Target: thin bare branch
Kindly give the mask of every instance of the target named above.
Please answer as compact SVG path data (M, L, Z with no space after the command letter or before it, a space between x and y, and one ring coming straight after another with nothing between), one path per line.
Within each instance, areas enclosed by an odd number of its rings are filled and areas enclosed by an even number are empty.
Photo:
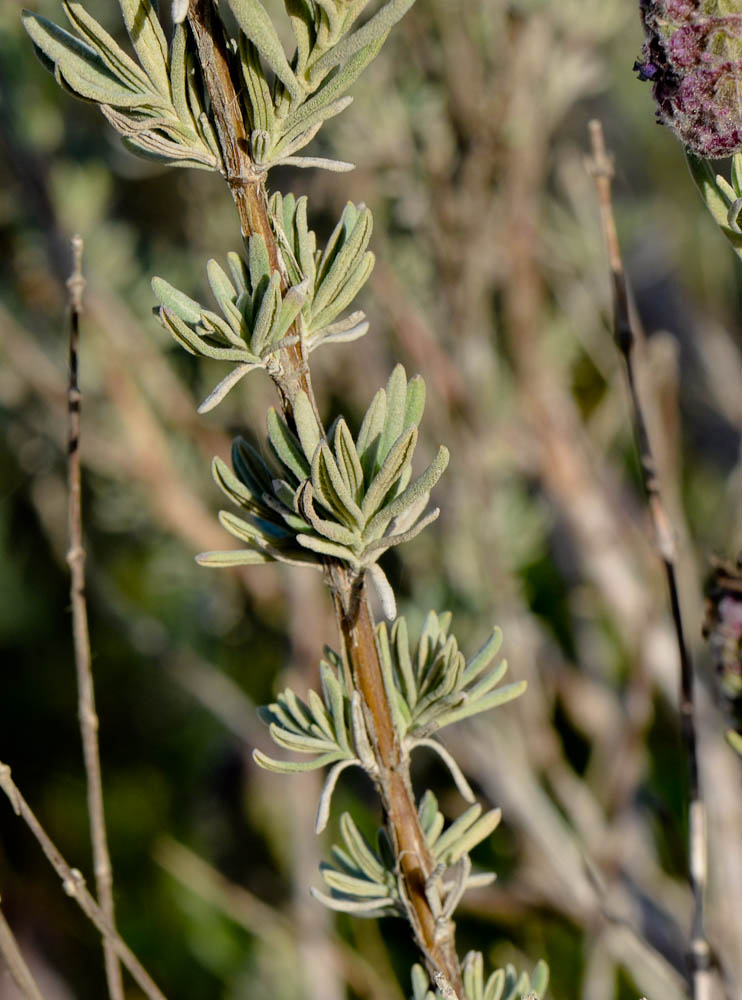
M0 951L8 967L10 974L27 1000L44 1000L43 996L36 983L10 927L0 908Z
M78 691L78 713L86 775L88 810L93 856L96 889L102 910L111 926L115 927L112 871L106 834L98 740L99 721L96 713L92 672L85 585L85 551L83 545L81 495L80 450L80 428L81 396L78 377L78 349L80 320L85 282L82 271L83 240L79 235L72 238L73 272L67 283L70 301L69 377L68 394L68 522L69 544L67 559L70 570L70 595L72 611L74 649ZM105 933L103 942L108 993L111 1000L123 1000L124 994L120 967L111 941Z
M166 1000L164 995L120 936L86 887L84 878L79 870L71 867L63 857L42 826L12 779L10 767L0 760L0 788L8 798L16 815L24 821L39 844L50 863L62 881L64 890L73 899L102 935L111 943L112 949L150 1000Z
M682 735L687 757L689 788L689 878L693 899L693 911L689 959L691 967L694 1000L709 1000L711 993L710 950L705 931L704 898L707 879L707 841L706 812L700 786L694 713L694 670L684 632L676 575L676 548L673 534L662 496L644 411L637 387L635 349L637 332L630 304L627 279L624 271L612 207L611 182L613 175L612 159L606 151L601 123L594 119L589 126L592 152L590 167L596 185L612 280L614 338L625 364L633 417L634 427L647 503L653 526L656 547L664 567L680 666L680 684L679 707Z

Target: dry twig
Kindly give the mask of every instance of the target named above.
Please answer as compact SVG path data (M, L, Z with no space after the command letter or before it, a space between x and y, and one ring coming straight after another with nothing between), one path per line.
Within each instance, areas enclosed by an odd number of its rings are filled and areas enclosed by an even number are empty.
M687 758L689 775L689 878L693 899L693 912L689 955L694 1000L708 1000L711 996L710 950L705 931L704 912L704 896L707 878L707 844L706 813L700 787L694 714L694 679L693 666L684 633L676 575L676 548L673 534L663 501L643 408L637 388L634 352L637 336L629 300L628 285L623 266L612 207L611 188L614 167L605 147L601 123L594 119L590 124L592 156L590 167L597 189L603 229L607 246L612 279L614 338L625 364L644 488L654 531L656 547L664 567L680 664L680 691L679 706L682 735Z
M68 392L68 482L69 498L68 519L69 545L67 560L70 570L70 590L73 624L74 649L78 690L78 711L86 775L87 795L96 888L102 911L111 927L115 927L112 872L106 834L98 742L99 723L95 707L85 587L85 553L83 545L82 527L80 456L80 424L81 396L78 379L78 348L80 319L85 282L82 271L83 240L79 235L72 238L73 272L67 283L70 299L69 381ZM103 940L108 991L111 1000L123 1000L124 995L120 967L109 935L105 934Z
M27 1000L45 1000L42 995L24 958L10 927L5 919L4 915L0 909L0 953L4 958L11 976Z
M0 760L0 788L8 798L16 815L23 819L62 881L65 892L72 898L110 944L113 951L130 973L145 994L152 1000L166 1000L164 995L120 936L86 887L84 878L79 870L71 868L56 847L25 800L12 779L10 768Z

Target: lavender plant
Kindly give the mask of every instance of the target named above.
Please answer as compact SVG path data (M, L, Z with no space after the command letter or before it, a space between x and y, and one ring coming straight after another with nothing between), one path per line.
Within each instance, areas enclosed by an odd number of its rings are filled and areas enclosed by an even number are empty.
M435 736L444 727L502 704L521 694L524 683L499 686L507 666L493 663L501 638L496 630L470 660L459 650L448 613L429 612L417 641L411 644L405 619L397 616L395 595L379 561L388 549L411 540L438 516L428 500L450 457L443 446L425 470L413 474L413 458L425 402L424 382L398 366L374 396L356 434L341 415L325 428L315 400L308 357L320 345L359 338L369 329L364 314L350 307L373 268L371 213L362 205L347 204L324 249L310 228L307 199L267 191L269 171L278 164L346 171L352 164L303 154L324 123L345 109L352 99L347 92L414 0L388 0L367 17L368 0L283 0L296 50L287 58L275 23L259 0L228 0L238 31L231 35L212 0L174 0L169 44L152 0L119 0L136 61L74 0L62 0L74 35L29 12L23 20L40 57L64 88L98 106L132 152L171 165L217 171L226 179L238 213L244 246L227 254L227 269L209 260L206 273L218 310L205 307L161 278L153 279L158 318L186 351L229 365L199 410L213 409L248 373L264 368L278 389L280 408L267 411L265 448L261 451L242 437L233 442L232 467L215 458L213 478L235 508L221 513L221 522L243 547L206 553L198 561L212 568L279 561L321 573L334 602L339 628L339 652L328 648L320 665L321 688L302 699L289 688L262 712L277 746L310 759L295 761L255 753L258 764L279 772L329 767L317 811L317 831L327 825L334 786L346 768L357 765L371 777L381 800L385 820L375 847L366 842L350 814L340 817L342 845L333 848L333 864L322 869L328 892L313 894L328 906L363 916L397 915L407 920L425 965L413 968L414 1000L457 997L461 1000L511 1000L525 994L543 997L549 973L541 961L531 975L506 967L485 978L482 955L473 952L459 963L452 915L465 890L493 877L473 871L469 854L499 824L499 810L483 812L459 766ZM410 754L421 746L439 754L470 807L447 827L432 791L415 798L410 778ZM385 621L375 621L369 591L376 591Z

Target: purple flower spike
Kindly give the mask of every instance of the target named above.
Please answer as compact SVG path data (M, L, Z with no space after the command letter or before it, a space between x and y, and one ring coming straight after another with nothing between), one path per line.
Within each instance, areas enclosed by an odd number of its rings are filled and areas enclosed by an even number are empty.
M658 121L670 127L688 149L703 157L716 158L742 152L742 0L723 5L734 9L719 11L719 4L692 0L640 0L640 8L646 34L642 57L634 66L640 80L652 82Z

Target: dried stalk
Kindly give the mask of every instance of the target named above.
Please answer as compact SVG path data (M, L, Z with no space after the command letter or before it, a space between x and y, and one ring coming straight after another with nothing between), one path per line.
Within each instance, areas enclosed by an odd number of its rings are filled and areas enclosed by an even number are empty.
M23 819L62 881L64 890L77 904L111 946L112 950L150 1000L167 1000L159 989L133 953L125 943L86 887L84 878L79 870L71 868L53 843L13 781L10 768L0 760L0 788L8 798L16 815Z
M69 377L68 394L68 522L69 544L67 559L70 570L70 596L72 609L74 649L78 691L78 712L86 776L88 811L97 895L103 912L111 927L115 926L112 871L106 834L98 742L99 722L95 707L85 587L85 555L82 532L80 453L80 426L81 396L78 380L78 349L80 316L85 282L82 271L83 240L79 235L72 238L73 272L67 283L70 301ZM108 993L111 1000L123 1000L124 996L120 967L109 936L104 934L103 942Z
M426 895L426 882L436 867L420 826L409 774L409 762L400 745L384 683L371 613L362 576L354 576L338 563L329 560L326 577L334 598L346 657L355 686L361 694L367 727L372 738L378 771L377 784L389 833L398 860L401 893L417 945L424 956L430 977L446 983L461 997L464 992L455 946L455 924L450 920L438 924ZM250 157L246 128L230 66L230 58L220 23L213 10L213 0L192 0L187 18L195 38L219 138L226 177L237 208L243 239L256 232L264 238L272 267L284 276L281 258L269 216L264 175L256 171ZM321 427L301 338L296 344L280 351L279 373L273 376L286 418L291 422L293 402L300 388L307 394Z
M4 915L0 909L0 953L4 958L11 976L18 986L23 995L29 1000L45 1000L42 995L24 958L10 927L5 919Z
M689 880L693 898L693 909L689 958L694 1000L711 1000L710 948L705 933L704 898L707 879L707 833L706 812L700 785L696 740L693 666L684 633L676 576L676 545L668 516L664 505L643 409L637 388L634 355L637 334L629 302L628 284L623 267L613 212L611 192L613 165L605 147L601 123L594 119L589 126L592 152L590 167L595 181L612 277L614 338L625 364L643 483L654 532L655 544L664 568L679 657L680 677L679 707L682 737L687 757L689 790Z

